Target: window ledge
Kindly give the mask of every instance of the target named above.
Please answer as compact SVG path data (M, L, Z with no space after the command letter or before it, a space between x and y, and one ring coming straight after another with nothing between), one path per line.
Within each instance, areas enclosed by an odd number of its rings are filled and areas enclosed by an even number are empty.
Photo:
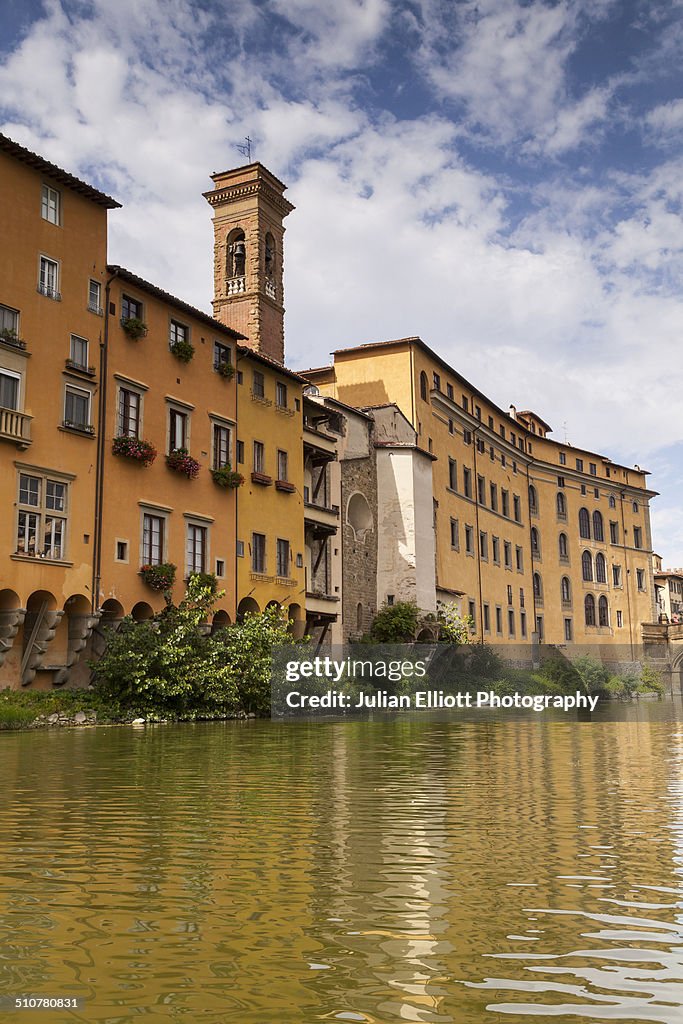
M275 482L275 486L278 491L289 493L294 493L296 490L296 486L292 483L288 481L277 479Z
M251 475L252 482L256 483L263 486L271 486L273 482L273 478L268 475L258 472L254 471Z
M78 363L70 359L65 359L65 369L66 371L91 378L96 377L96 368L93 366L86 366Z
M72 567L74 563L63 559L55 559L44 556L39 556L19 553L15 552L9 556L13 560L21 562L27 562L45 564L67 567Z
M94 427L81 427L68 423L62 422L58 429L63 432L74 434L83 437L87 437L91 439L95 439L95 431Z

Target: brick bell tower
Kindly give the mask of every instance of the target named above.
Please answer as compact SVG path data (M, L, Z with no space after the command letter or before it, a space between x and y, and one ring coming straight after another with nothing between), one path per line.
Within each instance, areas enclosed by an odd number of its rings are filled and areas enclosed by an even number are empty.
M295 207L283 196L286 186L258 161L245 166L212 175L214 189L203 194L213 209L214 237L214 316L221 322L246 336L250 347L284 364L284 320L283 263L284 219Z

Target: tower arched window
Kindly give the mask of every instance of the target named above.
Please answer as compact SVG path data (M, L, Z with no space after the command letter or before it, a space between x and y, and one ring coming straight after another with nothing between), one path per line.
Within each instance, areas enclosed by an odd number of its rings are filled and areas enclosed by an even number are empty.
M246 242L244 230L237 228L230 232L227 241L227 275L229 279L238 278L244 278L246 270Z
M582 577L585 582L593 582L593 563L590 551L584 551L582 557Z
M579 514L579 531L581 539L590 539L590 518L588 510L585 507L580 509Z
M275 274L275 242L272 234L268 232L265 237L264 268L266 279L273 281Z
M561 582L561 598L564 603L567 604L571 602L571 585L569 577L563 575Z
M566 498L563 492L559 492L557 495L556 502L557 514L559 518L565 519L567 506L566 505Z
M560 533L558 540L559 556L562 560L568 558L568 541L566 533Z
M538 529L536 527L532 527L531 532L531 543L532 553L534 557L540 557L540 541Z
M596 541L603 541L604 539L603 517L600 511L596 510L593 513L593 539Z
M428 380L427 375L423 370L420 374L420 394L422 399L426 401L428 400Z
M534 485L529 485L529 505L531 513L537 513L538 511L537 491Z
M533 588L534 598L539 601L542 600L543 595L542 590L542 582L541 577L539 573L533 573Z
M606 562L605 558L601 553L597 553L595 561L595 567L596 581L599 583L607 583Z
M585 617L585 624L588 626L595 626L596 622L595 615L596 610L595 607L595 600L593 594L587 594L584 601Z
M598 605L598 622L600 626L609 626L609 608L607 599L604 595L599 598Z

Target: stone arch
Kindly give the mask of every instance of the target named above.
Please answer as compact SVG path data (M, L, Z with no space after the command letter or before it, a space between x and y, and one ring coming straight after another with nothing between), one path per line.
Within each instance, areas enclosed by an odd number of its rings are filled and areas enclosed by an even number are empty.
M237 611L237 615L238 621L243 621L246 614L255 615L260 614L260 608L257 602L251 597L244 597L239 603Z
M26 686L33 682L37 672L42 666L61 620L65 612L57 609L57 601L54 595L48 591L40 590L32 593L27 602L27 610L23 625L22 644L22 655L20 671L21 685Z
M244 230L240 227L236 227L227 235L226 246L226 275L229 280L244 279L246 272L246 239Z
M56 632L52 655L53 681L54 685L63 685L70 680L73 671L88 643L94 628L101 616L101 612L92 612L90 600L84 594L73 594L64 602L64 615Z
M24 621L26 610L21 607L18 594L14 591L9 589L2 589L0 593L0 669L3 664L7 655L11 650L18 632Z
M20 600L18 594L14 591L10 589L0 590L0 612L12 611L20 608Z
M222 609L219 609L214 613L211 625L211 633L213 634L219 630L227 628L232 623L228 612Z
M361 492L357 491L350 495L347 503L346 514L347 523L351 526L355 539L360 541L364 540L366 534L372 531L374 523L371 509L367 500Z
M300 639L304 636L306 622L304 613L301 605L297 603L291 603L288 608L289 628L294 639Z
M102 624L108 624L113 621L119 620L124 617L124 609L120 602L110 597L103 604L101 610L102 614L101 619Z
M148 621L154 617L154 611L150 605L146 602L142 601L135 604L130 614L136 622Z

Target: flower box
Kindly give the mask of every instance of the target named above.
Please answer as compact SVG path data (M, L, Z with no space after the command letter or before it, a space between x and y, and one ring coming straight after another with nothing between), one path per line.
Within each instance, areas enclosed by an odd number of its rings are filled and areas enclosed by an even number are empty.
M212 470L211 473L213 481L220 487L233 489L242 485L244 481L243 475L237 471L233 471L229 465L221 468Z
M266 474L259 472L252 472L251 477L252 482L259 484L263 486L270 486L273 482L272 477Z
M200 468L199 462L190 456L186 448L178 448L170 452L166 457L166 463L169 469L184 475L191 479L195 479L198 475Z
M195 350L189 341L180 340L170 343L169 347L172 354L179 360L184 363L189 363L193 358Z
M275 486L278 491L289 493L294 493L297 487L292 483L288 481L278 479L275 482Z
M114 438L112 444L112 453L139 462L145 466L151 465L157 457L157 452L154 446L151 442L131 436L123 435Z
M233 364L225 360L219 360L214 366L214 370L226 380L233 380L235 373L235 368Z
M172 563L162 563L155 565L146 564L142 566L139 571L139 575L150 588L159 591L167 591L171 589L175 580L176 572L176 565Z
M136 317L121 318L121 324L122 328L129 338L133 340L138 340L146 336L148 329L146 324L140 319Z

